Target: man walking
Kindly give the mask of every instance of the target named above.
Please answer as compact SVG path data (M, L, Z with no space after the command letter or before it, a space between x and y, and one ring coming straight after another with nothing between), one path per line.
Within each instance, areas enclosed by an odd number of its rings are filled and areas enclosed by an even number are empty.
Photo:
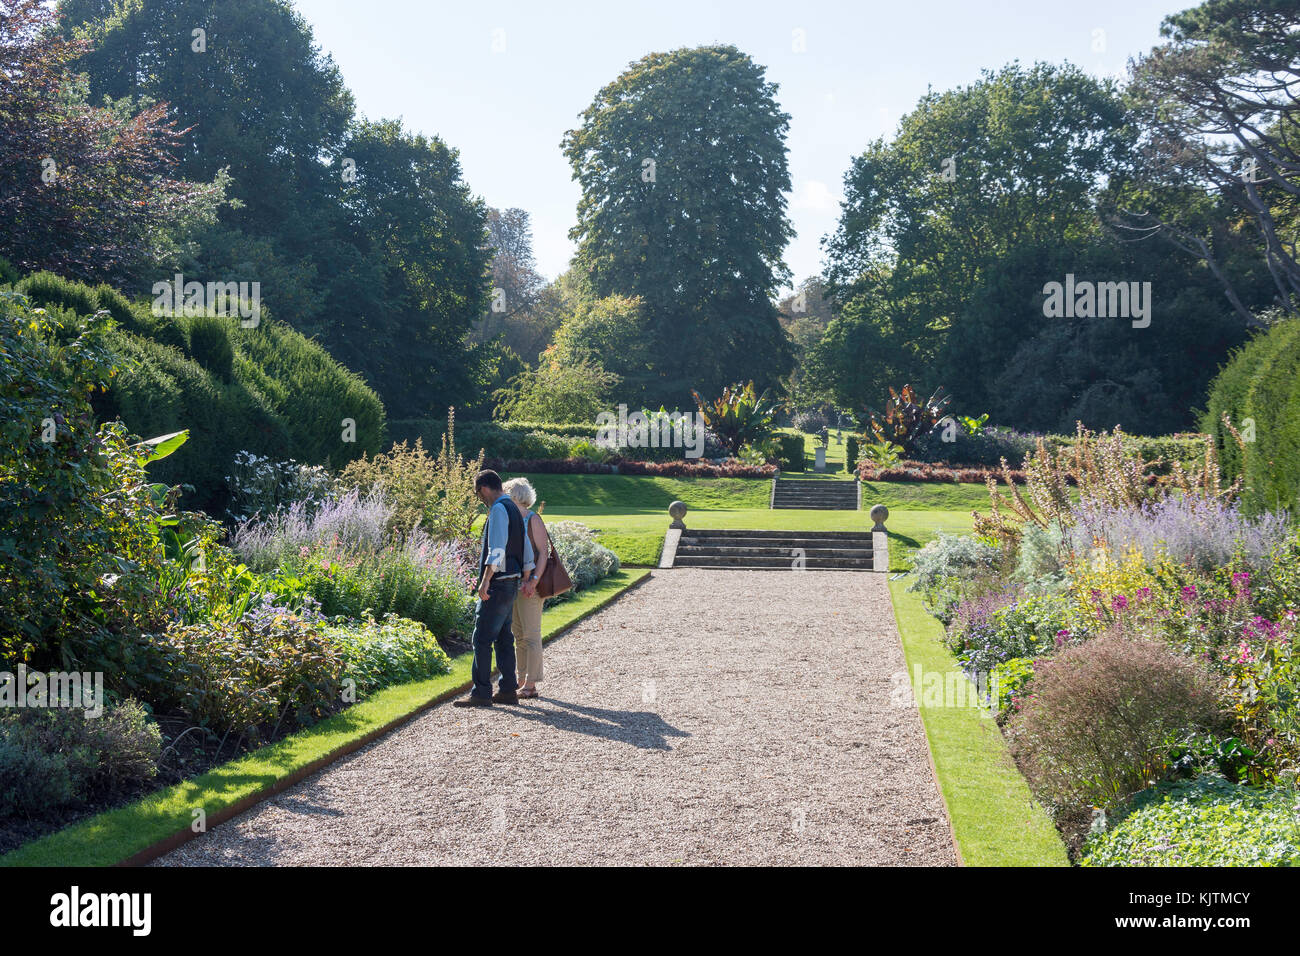
M490 707L493 703L518 704L515 647L511 626L513 605L522 579L536 564L520 511L511 498L503 492L501 479L495 471L483 470L475 478L475 493L489 509L482 540L477 590L478 598L473 639L472 689L469 696L454 702L457 707ZM500 677L498 691L493 695L491 686L492 658L494 645Z

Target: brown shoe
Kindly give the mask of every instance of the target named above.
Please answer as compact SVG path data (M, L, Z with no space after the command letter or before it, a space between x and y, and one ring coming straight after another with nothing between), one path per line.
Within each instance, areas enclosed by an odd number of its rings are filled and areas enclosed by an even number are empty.
M455 700L452 706L459 707L491 707L493 702L487 698L479 697L472 695L465 698Z
M492 702L507 704L518 704L519 698L516 692L507 693L499 691L492 696Z

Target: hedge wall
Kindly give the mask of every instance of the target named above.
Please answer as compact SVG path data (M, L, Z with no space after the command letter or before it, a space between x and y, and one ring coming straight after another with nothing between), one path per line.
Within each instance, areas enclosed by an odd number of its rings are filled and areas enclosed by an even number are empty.
M385 445L385 414L380 398L358 376L339 365L323 348L284 325L264 317L256 329L244 329L232 318L153 316L148 303L132 303L108 286L91 287L44 272L23 279L15 286L39 306L85 315L106 308L120 326L109 335L109 344L120 360L107 393L96 398L95 409L101 419L119 419L142 438L189 428L191 440L174 455L150 466L150 475L160 481L194 486L183 503L221 515L227 506L226 478L235 453L240 450L338 467L365 452L378 453ZM344 418L355 421L355 442L344 441Z
M1300 488L1300 320L1287 318L1253 339L1233 355L1212 384L1208 404L1202 427L1215 436L1226 477L1244 476L1243 505L1250 512L1281 508L1296 509ZM1253 420L1254 441L1246 443L1243 455L1220 419L1225 411L1239 430Z

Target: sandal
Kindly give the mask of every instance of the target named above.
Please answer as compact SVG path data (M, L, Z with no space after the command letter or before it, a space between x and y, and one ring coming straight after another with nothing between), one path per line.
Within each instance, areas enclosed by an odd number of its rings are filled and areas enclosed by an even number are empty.
M536 698L540 695L536 689L526 690L521 688L516 691L519 699L531 699Z

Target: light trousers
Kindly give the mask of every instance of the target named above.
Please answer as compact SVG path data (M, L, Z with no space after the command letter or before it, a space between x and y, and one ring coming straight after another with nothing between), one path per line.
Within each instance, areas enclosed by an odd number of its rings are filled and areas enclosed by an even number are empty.
M521 594L515 600L513 609L512 628L515 636L518 679L520 685L541 680L543 676L541 625L544 599L536 596L526 597Z

